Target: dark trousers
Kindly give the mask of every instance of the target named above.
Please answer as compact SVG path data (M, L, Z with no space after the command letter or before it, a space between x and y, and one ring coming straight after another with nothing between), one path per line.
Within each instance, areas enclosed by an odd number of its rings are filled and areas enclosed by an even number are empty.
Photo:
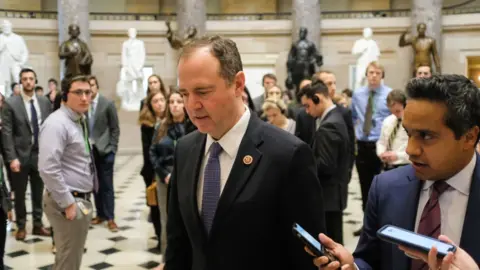
M3 270L4 268L4 255L5 251L6 235L7 234L6 230L7 220L7 216L5 212L1 210L0 211L0 270Z
M358 174L361 187L362 201L362 207L364 211L368 200L368 195L371 184L373 180L374 176L380 173L382 168L382 163L376 154L376 142L369 142L357 141L357 146L358 150L356 160L356 167Z
M14 206L16 217L16 221L18 229L25 229L26 219L26 215L25 196L28 180L30 181L32 205L33 227L39 227L43 226L42 223L43 208L42 203L43 198L44 185L37 168L31 164L26 165L21 167L20 172L11 172L11 178L12 189L14 193Z
M326 211L325 214L326 230L326 234L332 239L336 242L342 245L343 245L343 212L341 211Z
M115 153L110 153L104 156L101 156L95 146L92 148L93 152L99 185L98 193L96 193L94 197L96 210L97 212L97 217L106 220L114 220L114 189L113 180Z

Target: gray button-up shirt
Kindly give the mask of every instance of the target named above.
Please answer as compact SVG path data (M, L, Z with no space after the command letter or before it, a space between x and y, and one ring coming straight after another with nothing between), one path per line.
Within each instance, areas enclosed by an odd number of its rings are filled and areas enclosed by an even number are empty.
M60 109L51 114L45 121L40 130L39 141L39 159L38 166L40 175L52 197L56 201L60 207L65 208L76 201L70 192L74 191L85 193L92 192L93 188L94 175L91 169L91 158L86 148L82 127L80 121L84 116L75 112L63 104Z

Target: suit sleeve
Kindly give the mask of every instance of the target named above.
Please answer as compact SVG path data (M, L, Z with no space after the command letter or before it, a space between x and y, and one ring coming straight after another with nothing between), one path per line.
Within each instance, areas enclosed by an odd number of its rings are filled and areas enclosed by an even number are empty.
M108 119L108 123L110 131L110 140L109 145L112 146L113 152L115 153L117 152L120 133L119 122L117 112L115 106L113 102L109 102L108 113L107 115Z
M16 153L14 140L13 135L13 122L15 121L12 109L8 103L4 103L2 107L2 141L4 149L6 161L9 163L14 160L18 158Z
M342 140L340 135L334 124L326 123L317 130L315 134L315 150L316 163L318 172L322 172L322 175L332 175L336 172L337 168L340 146Z
M155 171L159 178L163 181L171 172L166 164L172 164L171 162L173 158L172 152L168 150L168 146L164 144L160 141L159 143L152 144L150 148L150 160Z
M169 185L168 200L167 239L167 246L165 254L165 266L164 270L182 270L191 269L192 265L192 249L183 218L180 212L180 208L178 194L178 190L177 165L178 153L181 151L175 151L174 160L174 168ZM181 149L179 146L177 149Z
M352 112L350 109L346 109L346 111L344 115L344 120L346 124L348 135L349 141L350 159L351 157L349 168L352 169L355 161L355 132L352 119Z
M299 270L310 269L316 269L312 261L312 257L305 252L303 244L292 234L292 225L296 222L315 237L320 233L325 233L325 222L322 189L316 173L316 164L312 153L310 149L305 143L301 143L296 148L290 162L289 172L283 183L281 202L283 211L281 214L282 218L281 229L282 233L278 236L283 238L282 258L285 258L285 269L295 269Z
M380 241L377 237L376 233L379 228L378 217L378 197L380 194L378 176L375 176L370 189L366 209L364 215L363 229L356 249L353 255L355 259L355 262L359 269L381 269L381 263L379 255L380 253Z

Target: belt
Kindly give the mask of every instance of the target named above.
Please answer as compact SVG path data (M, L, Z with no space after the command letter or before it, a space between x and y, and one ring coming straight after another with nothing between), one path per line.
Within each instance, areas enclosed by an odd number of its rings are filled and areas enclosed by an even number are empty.
M71 194L76 198L80 198L85 200L90 201L90 198L91 192L85 193L74 191L72 191Z

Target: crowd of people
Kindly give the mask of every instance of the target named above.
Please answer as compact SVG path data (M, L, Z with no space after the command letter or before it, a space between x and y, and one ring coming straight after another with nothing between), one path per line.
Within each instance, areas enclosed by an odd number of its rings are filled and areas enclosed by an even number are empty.
M371 62L365 71L368 84L357 89L338 92L335 73L323 70L303 82L294 94L281 88L274 73L263 76L265 94L252 99L246 87L242 63L236 44L229 39L215 36L201 38L186 45L180 54L177 70L179 85L167 87L158 74L148 77L147 96L141 103L138 121L141 132L143 163L141 174L145 183L150 220L158 241L157 250L164 256L158 269L260 269L416 269L437 268L479 269L480 253L476 231L480 220L474 209L480 198L478 157L475 151L480 131L480 91L469 79L459 75L432 75L429 66L419 66L416 77L407 83L405 89L390 89L383 65L378 62ZM115 104L101 94L99 83L95 76L77 76L62 80L61 91L57 91L55 79L50 80L47 94L38 85L34 70L24 68L19 75L21 89L12 84L13 96L1 101L2 156L7 170L5 175L13 192L9 193L2 180L0 220L12 219L12 196L17 227L16 240L23 241L26 235L25 191L30 181L33 212L33 234L53 237L55 257L54 269L80 269L89 226L105 223L111 232L118 231L114 213L113 170L120 132ZM377 229L389 224L458 245L457 252L436 261L436 248L427 254L403 246L399 248L377 238ZM348 188L354 168L359 175L365 223L353 235L361 237L354 254L344 248L343 212L347 206ZM294 222L314 234L321 233L318 240L338 259L332 263L326 256L313 259L291 232ZM0 246L4 252L7 222L0 222ZM52 227L46 229L41 221L44 211Z

